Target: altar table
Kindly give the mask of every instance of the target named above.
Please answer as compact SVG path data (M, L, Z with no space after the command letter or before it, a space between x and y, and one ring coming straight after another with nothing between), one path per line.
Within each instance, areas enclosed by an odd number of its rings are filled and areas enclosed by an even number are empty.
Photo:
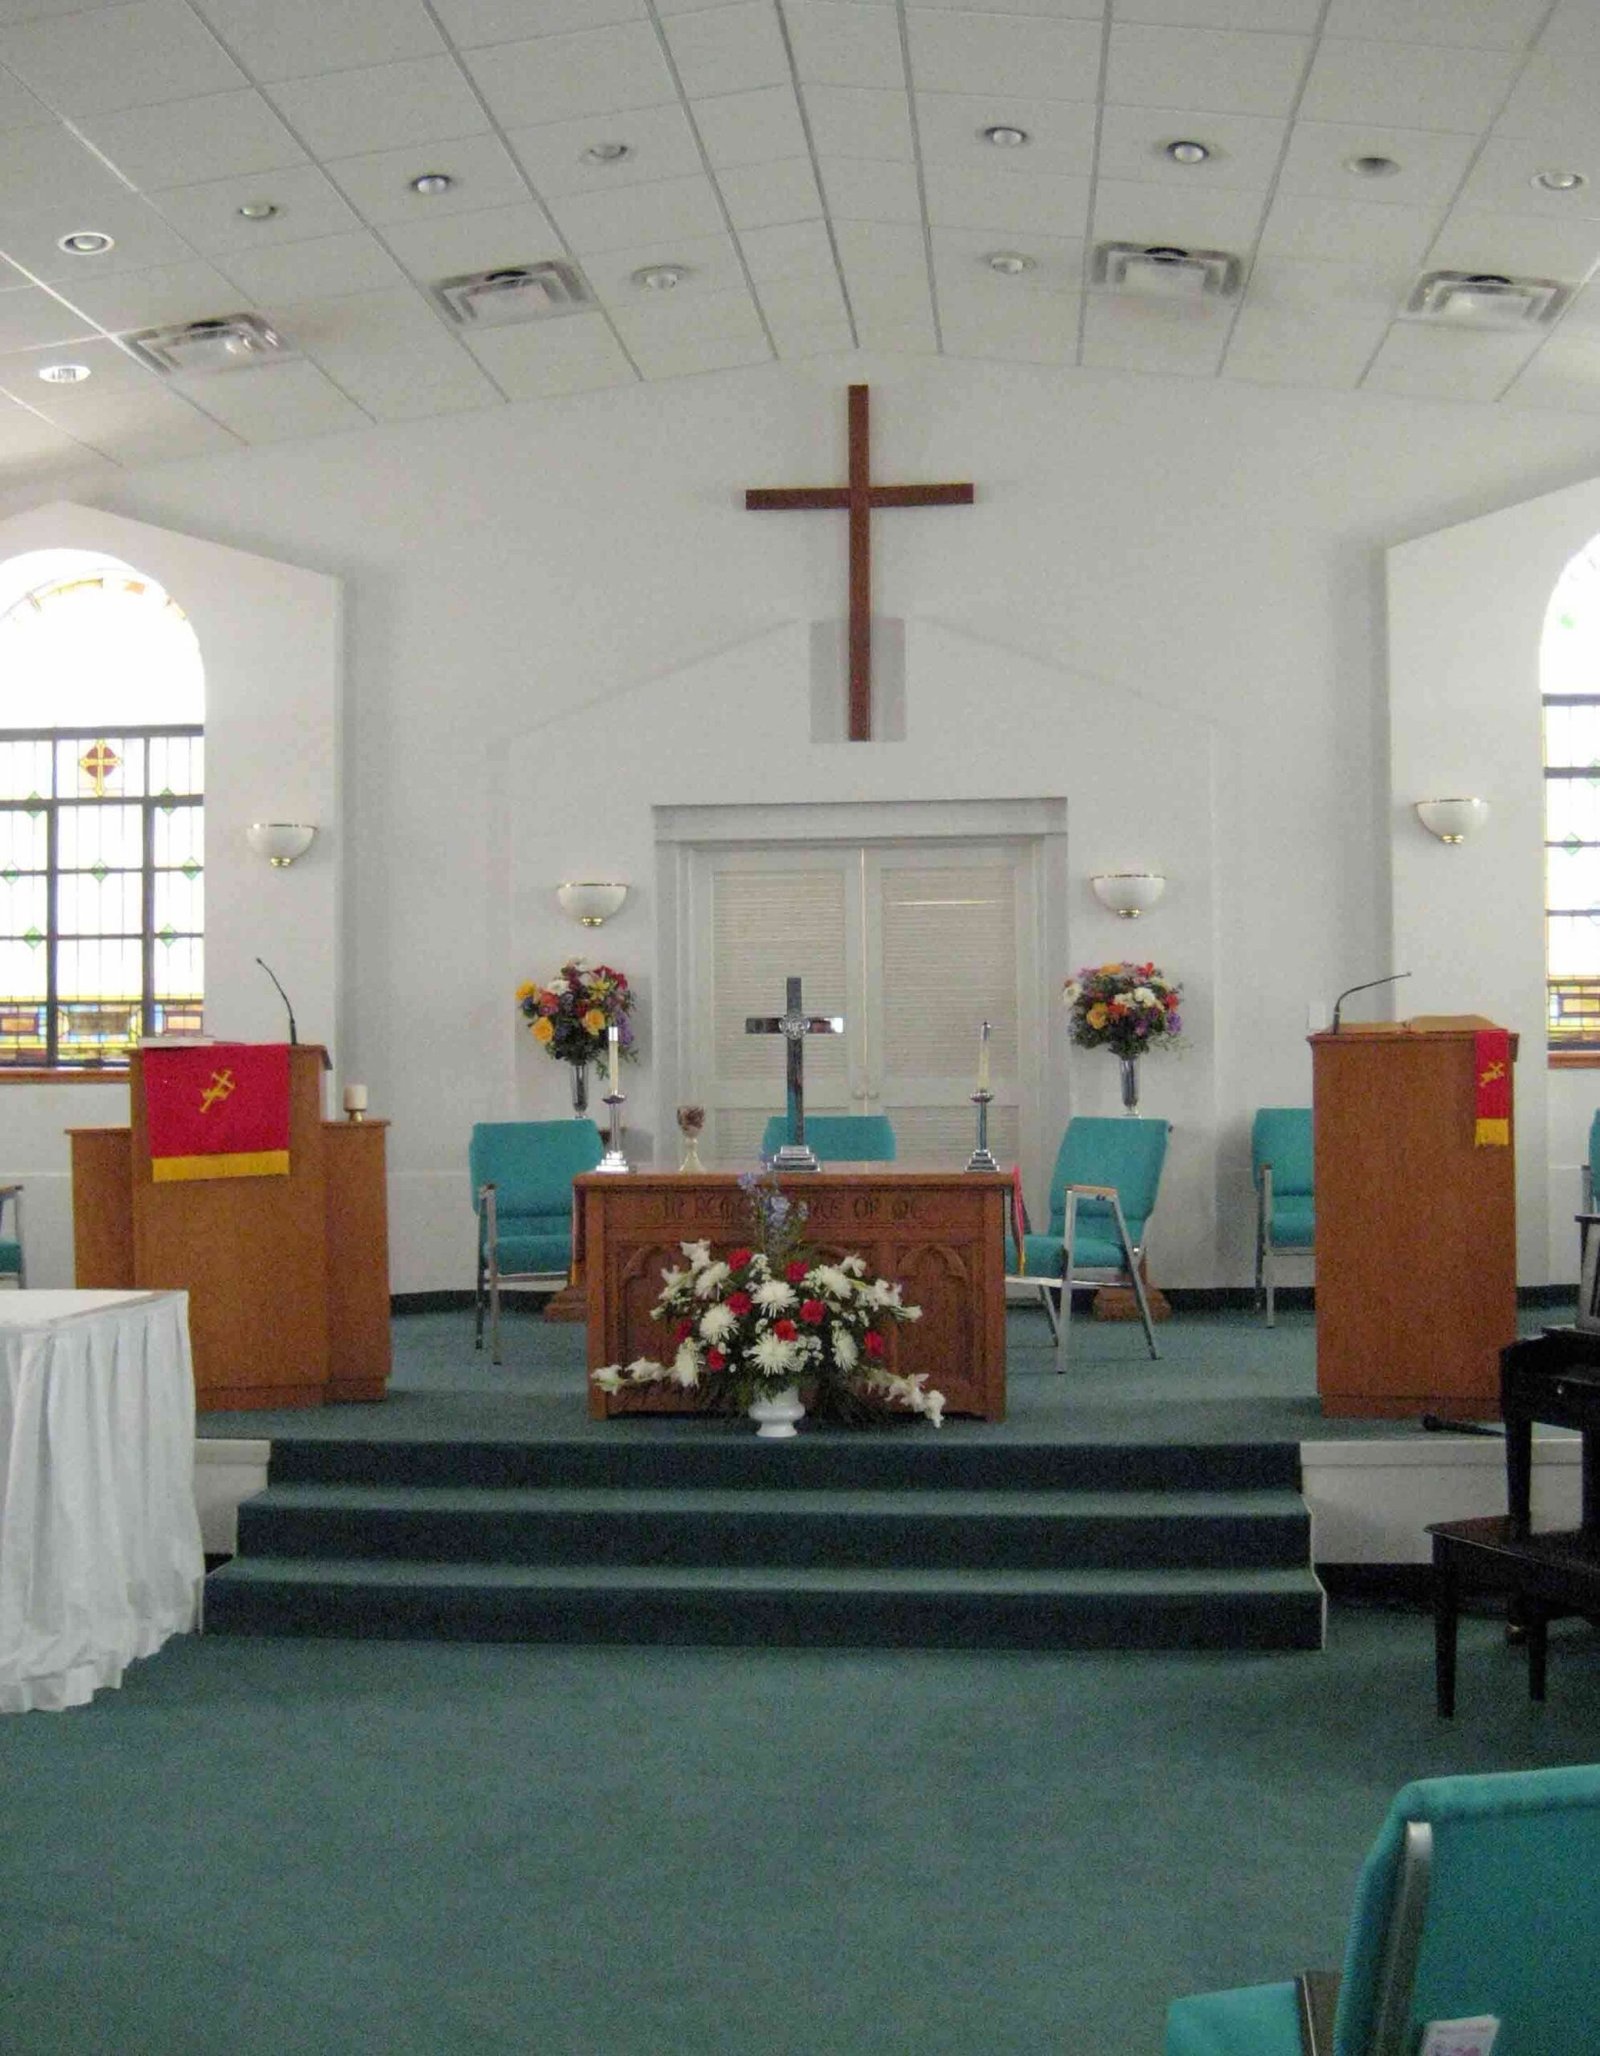
M926 1372L929 1385L945 1394L946 1411L999 1420L1005 1412L1004 1231L1012 1185L1009 1175L915 1170L886 1165L784 1175L779 1188L808 1207L806 1241L828 1259L858 1253L872 1275L902 1284L905 1300L922 1308L921 1320L890 1331L888 1366L903 1376ZM574 1260L586 1294L589 1369L665 1354L664 1324L650 1319L664 1269L682 1264L680 1244L705 1238L719 1252L751 1240L749 1204L734 1172L644 1172L588 1173L575 1180ZM666 1385L607 1394L590 1384L590 1413L598 1418L625 1412L696 1412L703 1406L699 1395Z
M195 1403L187 1323L187 1294L180 1292L22 1290L0 1294L0 1713L83 1705L97 1689L119 1685L125 1666L198 1624L205 1564L193 1486Z

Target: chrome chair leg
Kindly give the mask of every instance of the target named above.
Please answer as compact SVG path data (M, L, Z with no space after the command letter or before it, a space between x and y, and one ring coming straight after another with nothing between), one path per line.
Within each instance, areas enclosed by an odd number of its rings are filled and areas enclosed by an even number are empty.
M1060 1317L1056 1301L1052 1296L1052 1287L1050 1281L1041 1281L1039 1287L1042 1303L1050 1325L1053 1343L1059 1343L1060 1333Z
M1063 1265L1060 1289L1059 1313L1056 1325L1056 1344L1055 1369L1058 1375L1066 1374L1071 1313L1072 1254L1076 1219L1076 1195L1069 1186L1064 1198Z
M1140 1267L1142 1251L1131 1244L1119 1198L1111 1201L1130 1282L1135 1296L1151 1357L1160 1360L1160 1352L1155 1340L1146 1290Z

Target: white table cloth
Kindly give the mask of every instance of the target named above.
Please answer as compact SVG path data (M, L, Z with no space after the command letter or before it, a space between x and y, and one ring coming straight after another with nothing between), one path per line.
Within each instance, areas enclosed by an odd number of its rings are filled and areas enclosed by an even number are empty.
M0 1291L0 1712L67 1708L120 1683L125 1666L199 1623L204 1562L193 1484L195 1406L185 1292Z

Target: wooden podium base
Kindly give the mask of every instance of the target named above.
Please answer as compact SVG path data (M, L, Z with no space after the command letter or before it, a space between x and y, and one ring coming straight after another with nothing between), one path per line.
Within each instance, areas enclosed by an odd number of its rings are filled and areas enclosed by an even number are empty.
M587 1293L582 1283L570 1283L551 1297L544 1307L543 1319L548 1322L585 1323L587 1319Z
M1096 1292L1093 1305L1093 1318L1098 1321L1131 1322L1141 1319L1137 1300L1131 1286L1104 1286ZM1145 1265L1141 1261L1140 1270L1152 1323L1169 1321L1172 1317L1171 1306L1160 1289L1151 1285Z

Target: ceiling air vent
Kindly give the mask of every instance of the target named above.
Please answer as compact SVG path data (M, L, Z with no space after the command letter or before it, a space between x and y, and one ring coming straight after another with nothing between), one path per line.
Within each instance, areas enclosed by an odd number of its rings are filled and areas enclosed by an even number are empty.
M1116 291L1172 299L1230 296L1238 290L1242 269L1239 258L1222 251L1185 249L1173 246L1145 246L1110 241L1096 246L1092 274L1094 283Z
M461 324L482 327L517 324L560 316L593 304L588 288L575 267L555 260L530 265L504 268L439 281L433 289L446 310Z
M292 347L258 314L238 314L137 332L123 338L132 351L153 368L164 373L207 373L239 369L293 356Z
M1548 324L1563 309L1570 296L1570 288L1549 279L1516 278L1495 274L1469 274L1457 271L1438 271L1421 276L1406 303L1407 315L1457 326L1499 329L1523 329Z

